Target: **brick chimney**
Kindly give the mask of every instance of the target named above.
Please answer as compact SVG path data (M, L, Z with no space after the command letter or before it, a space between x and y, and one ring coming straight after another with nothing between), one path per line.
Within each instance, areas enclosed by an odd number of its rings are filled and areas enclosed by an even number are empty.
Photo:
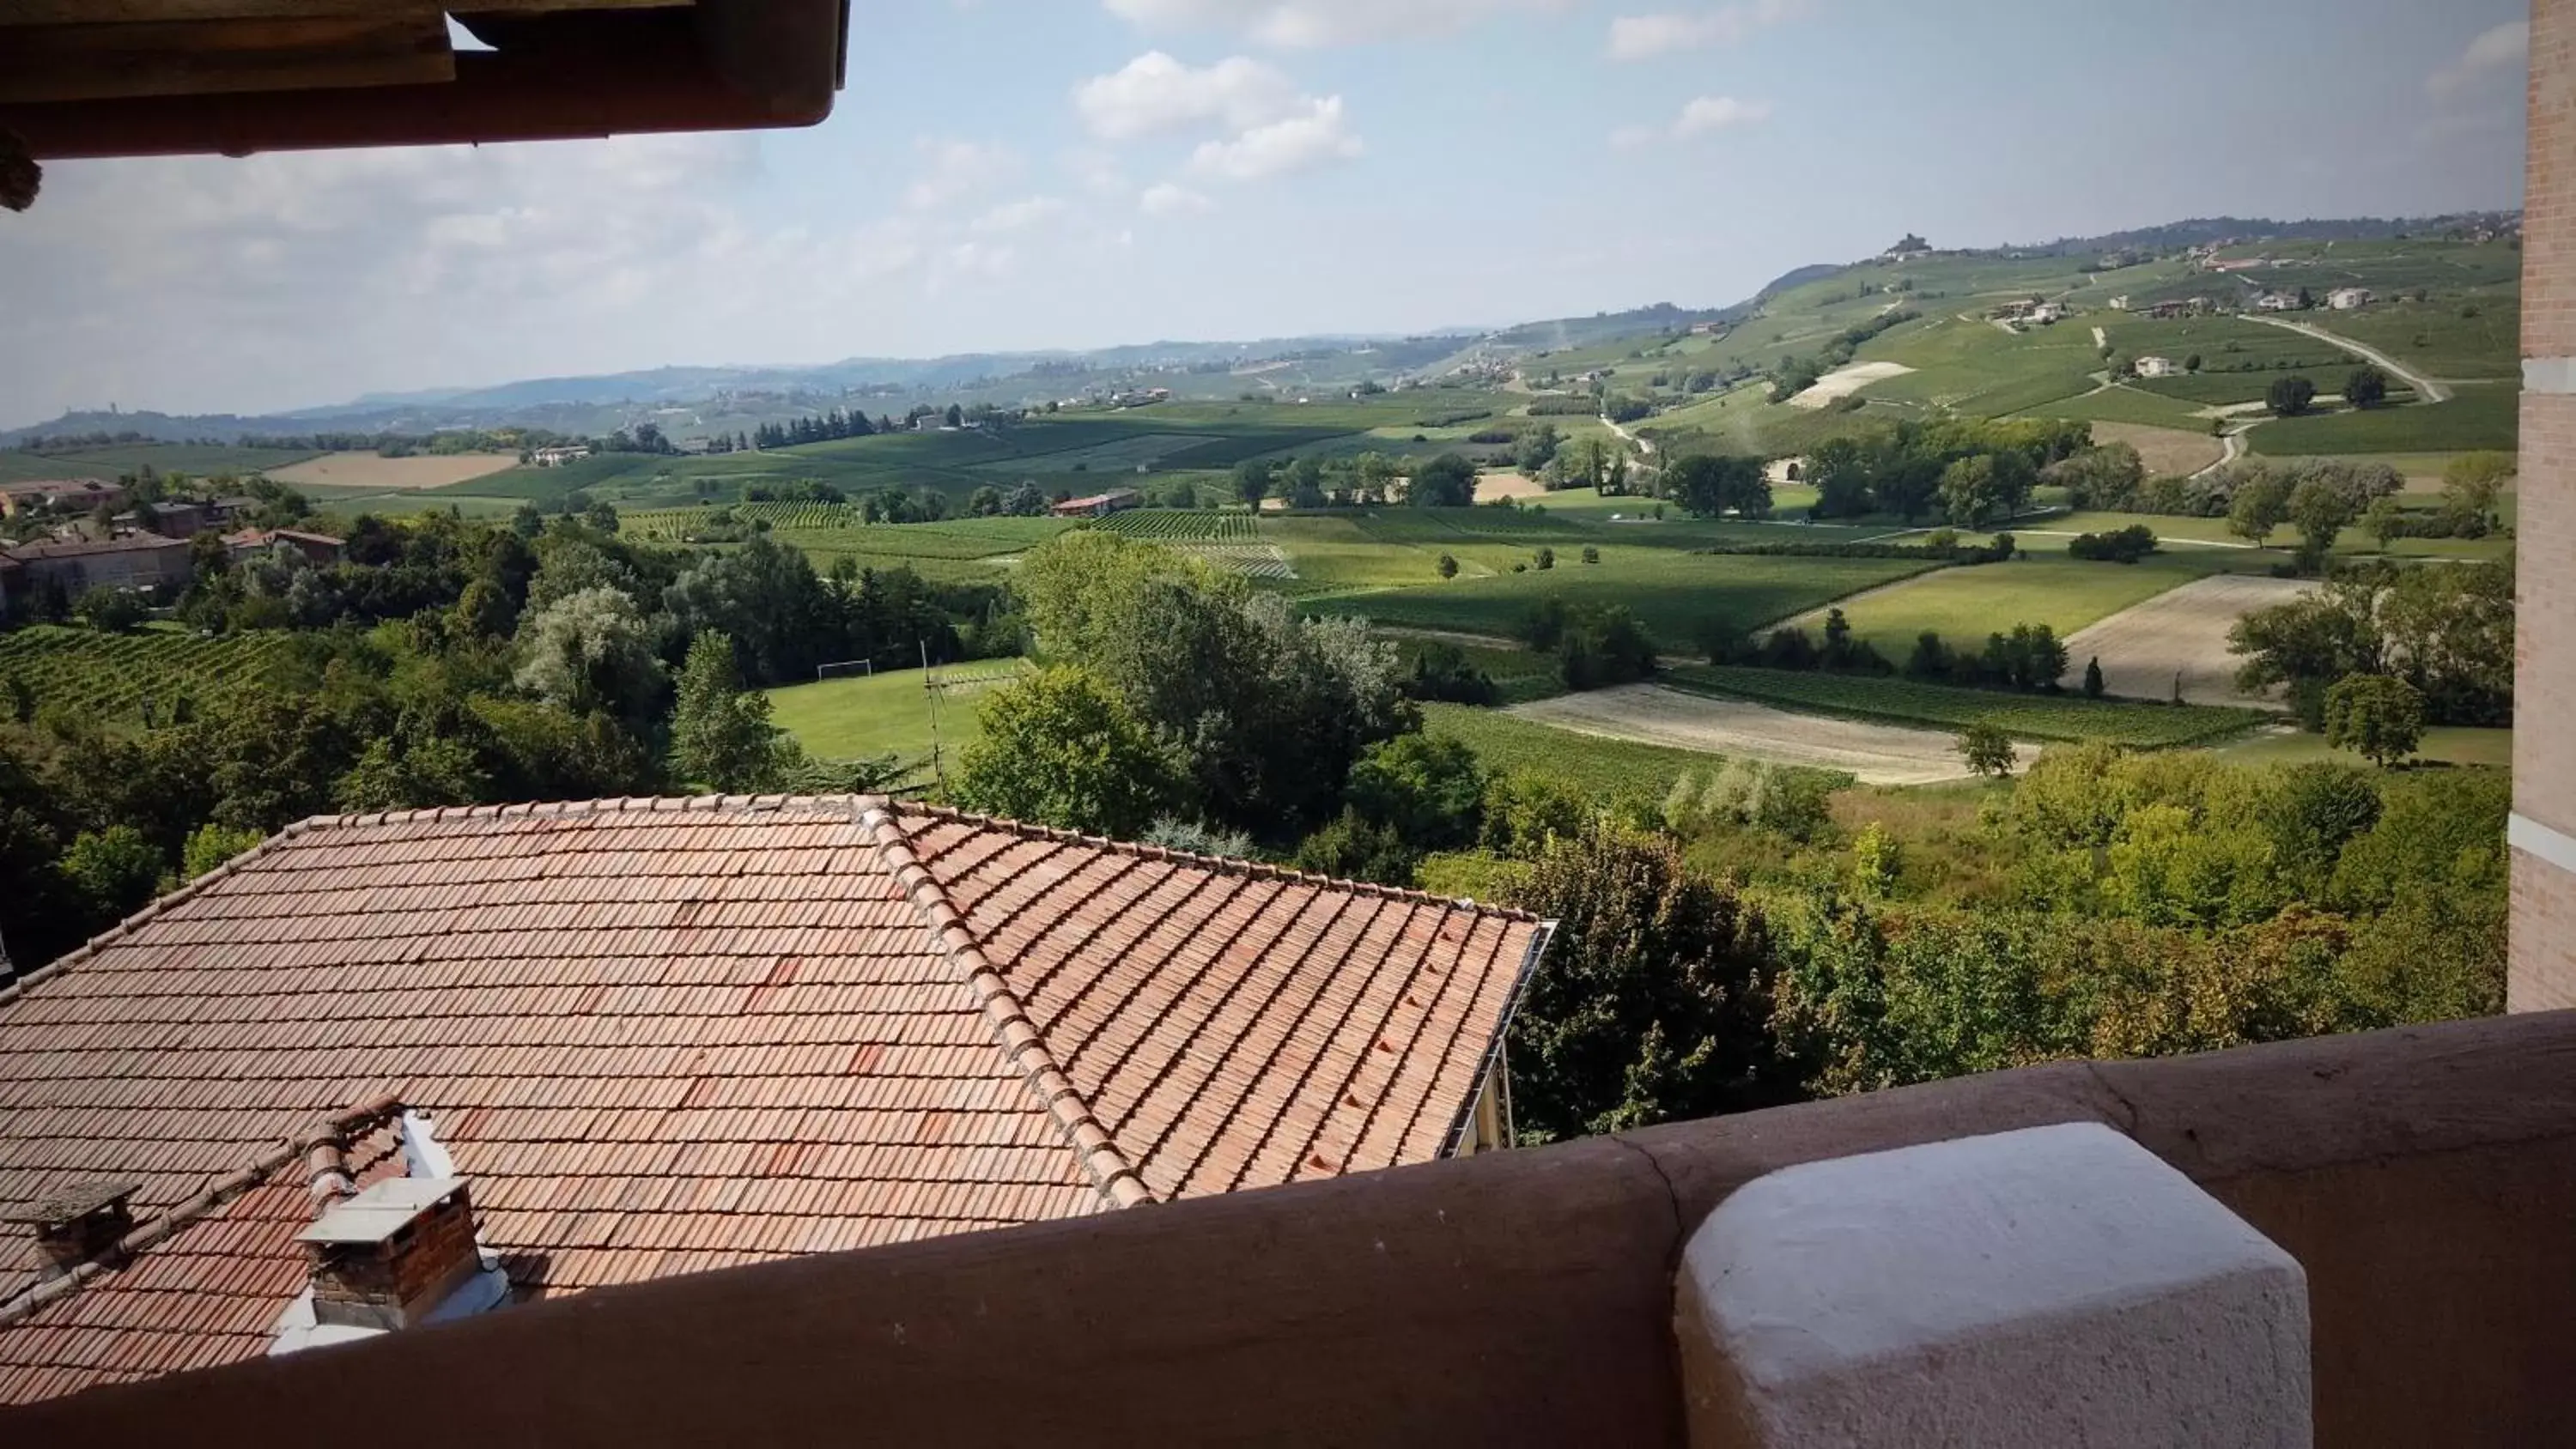
M77 1183L10 1216L11 1221L32 1226L49 1266L47 1276L59 1276L107 1252L135 1227L128 1201L141 1185L135 1181L106 1180Z
M331 1208L298 1238L308 1247L314 1319L318 1324L389 1330L415 1325L437 1310L448 1297L483 1271L468 1188L464 1178L404 1178L383 1180Z

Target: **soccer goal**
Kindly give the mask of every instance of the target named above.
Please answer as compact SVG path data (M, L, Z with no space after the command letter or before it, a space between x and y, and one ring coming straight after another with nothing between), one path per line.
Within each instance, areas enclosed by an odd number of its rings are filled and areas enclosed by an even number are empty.
M854 677L873 677L874 668L871 660L830 663L818 666L816 676L818 682L837 678Z

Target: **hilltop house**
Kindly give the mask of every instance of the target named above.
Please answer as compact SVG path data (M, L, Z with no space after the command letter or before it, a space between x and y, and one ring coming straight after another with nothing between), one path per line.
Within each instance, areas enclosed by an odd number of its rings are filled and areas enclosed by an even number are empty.
M340 561L345 552L344 540L315 532L291 529L251 529L228 535L223 539L228 555L238 561L261 555L294 554L317 566L327 567Z
M39 1231L0 1232L0 1404L349 1339L497 1305L764 1261L1045 1221L1480 1153L1511 1141L1501 1033L1553 927L1528 915L1252 864L1103 841L878 799L769 797L474 808L319 819L297 826L0 995L0 1208ZM140 1239L115 1273L96 1270L101 1244Z
M1091 496L1068 499L1053 505L1052 514L1059 518L1102 517L1141 506L1141 496L1134 489L1118 489Z
M2136 357L2134 364L2135 375L2142 378L2157 378L2175 376L2183 370L2172 359L2158 355Z
M59 587L66 598L74 600L96 588L123 588L168 595L185 589L193 573L190 542L147 534L136 534L103 541L40 541L1 548L24 572L23 590Z
M533 466L544 468L559 466L592 457L592 449L586 445L566 445L535 449L529 457Z
M2374 295L2369 289L2357 287L2345 287L2331 290L2327 296L2327 306L2333 310L2354 310L2366 307L2375 300Z
M68 480L30 480L0 484L0 516L15 516L24 510L50 508L89 512L103 505L112 509L124 507L129 494L122 485L94 479Z

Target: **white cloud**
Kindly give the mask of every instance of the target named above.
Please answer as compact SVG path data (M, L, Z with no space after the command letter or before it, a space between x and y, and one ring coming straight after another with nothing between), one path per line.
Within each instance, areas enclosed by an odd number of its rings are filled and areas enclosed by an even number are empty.
M1367 41L1449 34L1475 22L1506 13L1564 10L1574 0L1103 0L1111 12L1140 25L1156 28L1218 28L1241 32L1266 45L1282 48L1311 48Z
M1302 102L1293 81L1276 69L1245 57L1232 57L1205 68L1191 68L1163 51L1148 51L1117 72L1084 81L1074 92L1075 107L1090 132L1104 140L1119 141L1213 124L1238 133L1289 116Z
M915 210L935 210L989 190L1018 175L1022 165L1016 154L1004 146L963 140L922 138L915 143L924 160L926 171L905 192L905 205Z
M1365 151L1361 139L1346 128L1342 97L1335 96L1309 101L1305 113L1254 128L1231 140L1203 142L1193 153L1188 166L1194 174L1238 181L1253 181L1310 169L1335 161L1356 159Z
M1726 96L1694 98L1684 105L1674 120L1661 126L1629 125L1612 131L1609 142L1616 149L1633 149L1667 139L1678 142L1763 121L1773 113L1768 101L1746 101Z
M1062 213L1066 204L1058 198L1040 195L1004 204L987 211L971 224L974 231L987 234L1017 231L1038 225Z
M1710 10L1694 12L1663 12L1612 19L1606 53L1615 61L1640 61L1679 51L1739 43L1756 30L1791 18L1808 8L1808 0L1747 0Z
M1140 209L1150 216L1164 217L1203 213L1214 209L1215 203L1203 194L1173 182L1164 182L1148 187L1139 198Z
M2435 71L2427 80L2427 89L2434 98L2446 100L2490 83L2500 83L2509 77L2518 80L2527 67L2530 31L2528 22L2513 22L2493 27L2473 38L2460 56Z

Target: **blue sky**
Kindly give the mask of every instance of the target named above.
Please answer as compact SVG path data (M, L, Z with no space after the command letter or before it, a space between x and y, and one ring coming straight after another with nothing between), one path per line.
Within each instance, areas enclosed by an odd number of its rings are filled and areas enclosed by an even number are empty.
M0 222L0 425L80 406L245 411L340 401L356 393L684 363L763 362L1490 324L1666 301L1721 305L1796 265L1858 257L1913 229L1944 247L2042 239L2205 215L2419 214L2520 204L2524 10L2512 0L2164 1L2118 8L2047 0L1729 0L860 0L847 89L829 123L805 132L426 151L59 164L34 212Z

